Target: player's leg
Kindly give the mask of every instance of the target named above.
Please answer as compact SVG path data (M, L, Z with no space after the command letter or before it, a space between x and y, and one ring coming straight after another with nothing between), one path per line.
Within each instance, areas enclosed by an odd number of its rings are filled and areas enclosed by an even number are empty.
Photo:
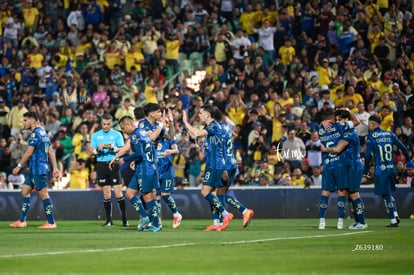
M128 199L135 210L139 215L140 216L140 220L137 228L140 232L141 231L149 225L150 221L150 220L140 199L137 195L139 189L140 189L138 185L138 178L134 175L128 185L128 187L125 193L125 197Z
M25 182L22 186L21 195L22 193L21 209L20 216L18 220L10 224L10 227L25 227L27 226L26 219L28 212L30 208L30 193L32 192L33 188L30 182L30 180L31 176L29 174L26 178Z
M344 225L343 223L345 216L346 195L346 191L344 189L340 189L337 193L338 195L337 200L338 216L337 229L344 229Z
M201 189L201 194L209 203L212 207L214 210L214 208L218 209L220 213L224 213L224 208L223 206L217 197L213 192L218 186L215 182L217 178L221 181L221 177L217 177L218 172L216 171L211 170L207 170L204 175L202 188Z
M353 192L349 195L351 199L352 206L354 210L355 220L356 218L357 224L348 228L352 229L366 229L367 225L365 219L365 212L363 200L361 198L359 192L355 191L357 192Z
M155 195L157 207L159 220L160 227L162 227L162 221L161 210L162 212L161 205L161 189L162 181L160 178L160 184L158 188L156 188L156 197Z
M375 194L380 195L381 195L384 201L385 208L390 220L390 224L387 226L392 227L398 227L397 218L396 220L395 213L396 212L395 201L391 194L391 188L392 180L396 181L394 177L394 179L390 178L388 173L384 173L380 175L376 175L374 179L375 185L374 190Z
M217 220L219 213L223 213L224 209L223 205L221 203L217 197L213 192L216 188L217 184L215 182L219 179L221 183L221 174L219 178L217 175L217 170L211 170L209 169L204 172L203 183L201 189L201 195L209 202L210 206L213 216L213 220L216 220ZM207 231L215 230L216 231L221 231L221 224L216 224L217 222L215 221L213 225L210 226L205 229Z
M168 207L173 214L173 226L171 227L175 228L175 229L179 227L182 220L182 215L180 214L175 201L171 194L174 190L174 177L168 177L170 178L163 179L161 183L161 196L162 198L166 203Z
M56 225L54 217L53 209L53 205L52 201L49 196L48 191L48 187L47 176L34 176L35 182L35 187L42 201L43 206L47 219L47 223L46 223L38 228L56 228Z
M384 194L383 197L386 210L390 219L390 224L387 226L392 227L398 227L398 225L397 220L395 216L395 211L396 207L395 206L395 201L391 195L389 194Z
M206 171L204 175L202 188L201 190L201 194L210 204L210 208L212 209L213 215L215 222L213 225L206 228L206 231L210 231L209 229L213 226L212 230L220 231L226 229L230 223L231 219L233 218L233 214L227 212L222 204L218 198L213 192L216 189L220 189L223 185L223 178L224 172L227 178L227 172L224 170L216 169L212 169ZM222 222L219 227L216 223L217 223L216 210L218 213L220 221L221 219L220 215L222 215Z
M337 200L338 216L337 229L345 229L344 224L345 213L345 209L347 198L346 200L347 194L347 190L349 190L350 182L350 176L349 176L351 172L350 167L346 166L345 167L335 168L334 176L336 185L338 189L337 194L338 195Z
M228 190L233 182L238 173L238 169L233 169L227 172L229 172L229 179L226 190L225 197L223 205L225 205L225 203L227 203L240 211L243 216L243 226L244 228L248 226L250 222L250 221L254 215L254 211L251 209L249 209L245 206L236 198L230 194L229 194Z
M319 224L318 229L322 229L321 230L325 229L325 222L326 212L328 207L329 199L331 192L336 190L336 188L334 182L333 173L332 169L323 169L322 174L322 188L319 205Z
M154 175L150 176L145 176L145 180L142 180L142 185L141 190L147 212L149 213L149 217L151 218L152 226L143 230L151 232L161 231L159 220L158 207L156 199L156 189L158 185L159 187L159 182L158 175Z
M365 211L364 204L359 192L362 178L363 172L362 170L353 169L350 174L349 197L351 201L351 209L353 209L354 218L357 223L350 226L349 229L366 229L367 225L365 219Z

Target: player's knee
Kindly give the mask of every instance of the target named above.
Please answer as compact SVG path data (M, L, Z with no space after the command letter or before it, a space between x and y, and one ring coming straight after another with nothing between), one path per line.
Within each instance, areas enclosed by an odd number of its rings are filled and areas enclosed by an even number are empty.
M359 192L357 191L349 191L349 195L352 200L358 199L359 197Z
M320 206L319 204L320 208L325 209L329 208L328 207L328 204L320 202Z

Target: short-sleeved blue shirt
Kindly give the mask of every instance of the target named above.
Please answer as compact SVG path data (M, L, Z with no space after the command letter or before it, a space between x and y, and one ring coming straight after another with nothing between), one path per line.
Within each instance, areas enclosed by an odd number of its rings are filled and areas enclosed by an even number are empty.
M29 136L28 141L28 146L34 147L35 149L29 160L29 164L31 169L31 173L34 175L47 175L49 170L48 155L49 146L51 145L49 137L45 130L41 127L36 127Z

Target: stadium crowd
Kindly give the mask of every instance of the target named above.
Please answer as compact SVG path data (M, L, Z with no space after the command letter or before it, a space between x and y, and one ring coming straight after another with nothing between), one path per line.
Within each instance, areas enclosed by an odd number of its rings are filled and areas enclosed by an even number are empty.
M23 114L29 110L38 112L53 143L62 175L71 173L67 188L95 188L94 156L87 151L91 135L99 129L101 116L108 111L116 120L126 115L134 116L134 107L158 102L163 110L172 109L177 142L180 152L174 158L178 187L199 185L203 168L203 156L199 146L191 140L182 122L182 114L185 109L193 126L201 127L198 111L203 104L212 103L226 115L225 121L233 130L235 150L240 172L234 185L290 185L307 187L321 184L321 145L316 129L321 121L321 111L330 107L347 108L356 114L361 123L357 129L362 146L368 133L368 117L376 112L382 117L381 128L395 133L408 147L412 158L414 151L413 120L414 99L412 95L414 76L414 23L412 1L363 1L223 0L219 1L191 0L171 1L151 0L133 1L129 0L41 1L0 1L0 55L0 168L0 188L19 188L24 180L24 168L18 176L11 173L27 147L25 140L30 133L23 129ZM184 60L192 61L201 60L199 65L206 73L197 90L186 82L186 76L191 73L183 67ZM398 183L412 184L412 170L404 170L407 159L400 153L395 158L398 170ZM50 188L57 183L51 175Z

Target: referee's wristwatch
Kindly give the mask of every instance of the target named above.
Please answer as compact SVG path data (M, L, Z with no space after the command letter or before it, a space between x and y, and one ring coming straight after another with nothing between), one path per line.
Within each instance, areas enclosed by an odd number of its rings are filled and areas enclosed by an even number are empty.
M17 166L18 168L22 168L22 164L20 163L18 163Z

